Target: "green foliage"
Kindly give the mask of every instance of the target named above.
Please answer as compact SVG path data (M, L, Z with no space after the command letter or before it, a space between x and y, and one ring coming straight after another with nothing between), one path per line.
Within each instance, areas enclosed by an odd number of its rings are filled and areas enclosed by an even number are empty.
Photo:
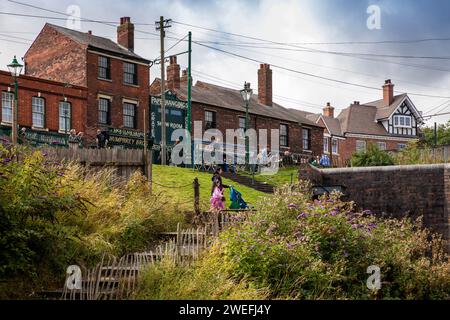
M380 220L367 211L359 213L354 211L352 203L341 202L337 194L312 203L305 200L303 188L287 188L265 203L250 220L223 233L214 249L228 275L238 280L245 279L254 283L256 287L269 289L269 298L280 299L450 299L450 265L444 252L444 242L437 236L422 228L420 221L398 220ZM367 268L373 265L380 266L383 285L380 291L374 292L366 288Z
M8 289L14 290L18 283L29 283L29 290L34 290L36 285L41 286L45 274L60 287L66 266L73 264L91 266L99 261L103 254L113 254L117 256L146 250L157 238L160 232L175 230L177 223L184 223L184 217L172 201L162 194L150 194L148 184L140 174L136 173L127 184L119 183L109 169L95 173L89 172L77 165L56 163L49 160L43 152L22 150L0 144L0 284L1 299L9 296Z
M445 124L442 124L438 125L437 134L437 144L438 146L443 145L449 145L450 143L450 121ZM431 147L435 145L435 139L434 134L435 132L434 127L425 127L423 130L425 137L424 141L428 147Z
M229 277L215 254L211 251L206 256L193 266L177 266L171 261L167 259L158 264L152 265L144 272L138 289L134 298L138 300L262 300L267 298L267 294L266 290L256 288L249 282L244 279L238 281Z
M438 150L432 148L422 141L413 141L408 144L407 147L394 155L394 162L399 165L411 165L428 164L445 163L444 155L443 151Z
M352 167L361 167L382 166L387 166L394 165L394 161L391 155L385 151L379 149L378 146L372 143L369 143L366 151L359 152L355 153L352 157L351 162Z

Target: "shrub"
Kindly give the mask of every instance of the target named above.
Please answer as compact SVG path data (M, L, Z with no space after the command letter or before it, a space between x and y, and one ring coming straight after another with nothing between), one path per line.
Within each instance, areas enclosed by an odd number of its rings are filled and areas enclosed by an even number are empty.
M394 165L394 161L391 155L385 151L379 149L378 146L372 143L369 143L366 151L359 152L355 153L352 157L351 162L352 167L360 167L381 166L387 166Z
M228 276L222 265L222 261L217 260L217 256L211 252L193 266L176 266L172 261L167 259L157 264L151 266L145 271L141 277L139 287L133 299L142 300L262 300L266 298L267 294L266 290L258 289L251 283L244 279L236 280Z
M113 254L119 256L148 249L162 231L171 231L185 219L163 194L150 194L146 181L139 173L135 174L127 184L119 183L111 170L102 170L96 173L90 172L75 164L63 164L50 161L46 155L39 151L30 151L0 144L0 277L2 298L6 298L21 283L30 283L25 285L30 291L54 281L61 287L65 269L72 264L91 266L98 262L104 254Z
M320 299L448 299L450 295L450 265L445 254L443 241L437 236L422 228L421 221L399 220L382 220L367 212L354 212L352 203L340 202L338 194L313 202L305 201L304 192L296 188L286 188L264 204L250 220L223 233L216 245L215 251L231 277L253 281L257 287L270 289L270 298ZM368 289L366 283L368 278L367 267L374 265L380 266L383 284L380 291L374 292Z

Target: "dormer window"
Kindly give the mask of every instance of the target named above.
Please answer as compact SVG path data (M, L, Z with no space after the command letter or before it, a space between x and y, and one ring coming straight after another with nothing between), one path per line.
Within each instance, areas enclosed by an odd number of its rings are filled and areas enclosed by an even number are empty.
M412 128L412 121L411 116L403 116L398 115L394 116L394 126L400 128Z

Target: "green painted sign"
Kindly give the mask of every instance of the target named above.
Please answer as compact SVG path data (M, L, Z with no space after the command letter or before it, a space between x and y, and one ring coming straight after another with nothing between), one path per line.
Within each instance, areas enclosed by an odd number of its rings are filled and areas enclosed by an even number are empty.
M21 131L19 131L19 138L18 140L20 144L26 143L32 146L49 146L68 147L68 137L67 135L51 132L40 131L32 130L27 128L25 132L25 142ZM11 127L0 126L0 135L11 137Z
M166 145L169 146L174 143L171 139L173 132L178 129L185 129L187 124L187 113L188 103L177 98L177 96L173 93L169 91L166 94ZM151 116L150 120L151 126L151 135L156 145L160 146L161 142L161 97L151 97Z
M144 132L139 131L135 130L126 129L110 128L108 133L109 135L109 146L116 146L128 149L144 149ZM151 142L149 139L149 149L151 144Z

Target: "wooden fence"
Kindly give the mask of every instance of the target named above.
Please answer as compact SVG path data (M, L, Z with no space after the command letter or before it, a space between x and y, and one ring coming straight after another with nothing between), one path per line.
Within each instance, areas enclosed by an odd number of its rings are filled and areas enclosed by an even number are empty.
M178 265L190 265L199 257L201 252L207 248L209 244L209 236L206 228L183 230L178 226L175 239L172 239L150 251L141 253L137 253L125 256L120 259L104 256L101 262L95 267L91 269L84 269L82 273L81 289L69 289L68 282L70 279L71 275L67 276L62 295L62 300L118 300L130 298L137 288L139 277L143 270L149 266L160 262L164 259L168 259Z
M120 300L130 298L137 288L140 276L145 268L160 262L164 259L168 259L177 265L190 265L198 259L201 253L211 245L213 240L224 230L229 227L248 219L251 210L226 210L221 212L209 213L204 227L184 230L178 224L176 232L170 232L160 234L171 238L166 242L147 252L133 254L125 256L120 259L104 256L101 262L94 268L82 271L81 289L69 289L68 285L71 275L67 276L62 295L62 300Z
M73 149L51 148L47 148L42 151L47 154L50 159L58 161L76 162L95 170L99 170L106 167L113 168L117 176L127 180L137 171L139 171L151 179L151 173L152 153L148 151L146 157L143 150L123 149Z

